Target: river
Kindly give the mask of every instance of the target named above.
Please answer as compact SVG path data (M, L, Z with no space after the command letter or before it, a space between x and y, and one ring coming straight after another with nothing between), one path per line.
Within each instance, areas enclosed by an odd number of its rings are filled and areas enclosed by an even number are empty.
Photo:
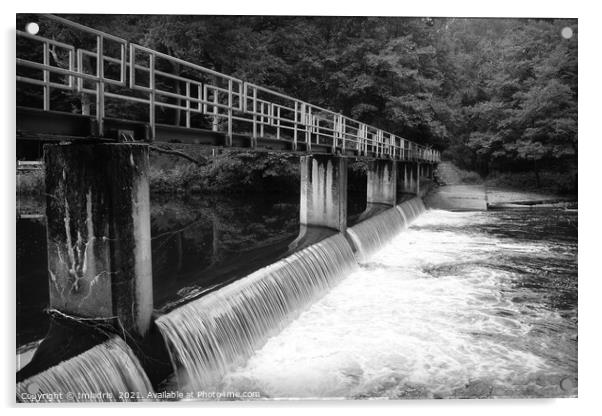
M458 212L430 211L419 217L409 230L401 234L266 344L244 366L228 374L221 387L225 391L257 391L265 398L466 398L489 397L552 397L577 395L577 212L543 208L539 210L484 212Z
M299 196L251 194L227 196L213 195L181 197L151 195L151 219L153 286L154 305L158 313L162 313L181 303L235 279L245 276L253 271L272 263L286 254L290 243L295 239L299 231ZM45 310L48 306L48 288L45 220L43 216L45 203L43 198L19 196L18 211L43 215L36 219L17 219L16 227L17 297L17 348L42 339L48 330L49 320ZM365 207L365 194L349 194L349 216L352 221Z
M577 392L577 211L550 209L474 212L428 211L374 255L254 353L244 365L227 373L218 387L224 391L258 392L262 398L421 398L538 397L576 396ZM281 258L298 232L298 200L277 198L222 198L155 199L152 212L154 303L159 313ZM43 338L49 321L43 311L47 304L45 229L43 221L17 220L17 324L18 346ZM364 208L358 200L350 205L350 215L356 215Z

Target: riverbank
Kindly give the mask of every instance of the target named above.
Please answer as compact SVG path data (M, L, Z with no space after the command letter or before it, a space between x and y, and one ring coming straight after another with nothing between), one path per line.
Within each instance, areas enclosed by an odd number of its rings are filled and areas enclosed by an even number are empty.
M487 201L489 205L510 204L525 205L530 206L556 204L562 204L577 203L577 195L566 195L541 192L536 192L519 190L500 187L486 186Z
M461 169L450 162L441 162L437 170L437 179L440 184L453 186L458 185L466 186L479 185L484 187L488 206L493 207L500 206L548 206L553 205L561 207L577 206L577 192L572 190L572 175L557 173L540 173L540 185L537 186L535 176L523 173L494 173L486 178L482 178L478 173Z

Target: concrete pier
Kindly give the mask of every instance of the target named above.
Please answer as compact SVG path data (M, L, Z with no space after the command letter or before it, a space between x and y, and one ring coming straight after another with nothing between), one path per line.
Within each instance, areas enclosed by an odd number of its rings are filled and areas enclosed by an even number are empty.
M300 208L300 226L314 226L330 228L339 231L345 231L347 223L347 160L342 157L326 155L314 155L310 156L301 156L300 161L301 189Z
M104 319L117 319L124 329L135 335L144 336L149 328L153 307L149 191L148 172L149 168L148 145L142 144L88 144L46 145L44 154L46 171L48 266L50 285L50 307L62 313L76 317Z
M416 164L415 171L416 169L415 186L415 193L416 195L420 195L420 179L422 175L421 174L421 165L418 161Z
M398 194L415 194L415 185L413 169L414 171L414 164L411 162L397 162L397 171L398 175L397 182Z
M393 206L396 205L397 191L397 162L390 160L375 160L368 163L367 182L367 205L378 204Z

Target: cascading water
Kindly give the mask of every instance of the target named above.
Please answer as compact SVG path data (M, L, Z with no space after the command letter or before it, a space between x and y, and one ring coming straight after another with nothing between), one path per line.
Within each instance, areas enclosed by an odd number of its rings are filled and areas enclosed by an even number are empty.
M16 390L17 400L24 402L94 402L117 401L142 401L151 400L154 394L152 386L138 360L126 343L120 337L114 337L81 354L63 362L17 384Z
M338 234L321 241L233 283L160 317L157 324L168 346L181 390L194 391L206 390L216 386L226 372L244 363L248 357L270 337L278 332L305 307L329 290L356 268L357 264L350 246L343 235Z
M420 198L414 198L393 208L383 212L360 223L348 229L347 232L357 250L357 256L359 261L364 261L390 241L414 220L419 215L426 210Z
M576 397L577 391L577 213L558 210L519 212L451 212L432 210L419 217L408 229L393 239L277 335L272 338L241 367L224 376L221 386L223 391L257 391L264 398L379 398L402 399L525 397Z

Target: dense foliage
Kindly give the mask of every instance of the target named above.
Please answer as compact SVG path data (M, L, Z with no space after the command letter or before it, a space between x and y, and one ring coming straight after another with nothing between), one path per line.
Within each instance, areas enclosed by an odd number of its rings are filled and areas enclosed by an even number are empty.
M539 171L547 170L576 172L577 148L577 20L340 17L234 16L175 16L74 15L66 17L155 49L246 80L275 89L385 129L420 143L431 145L444 151L444 156L462 167L487 174L493 171L531 171L539 181ZM567 39L561 35L562 28L571 27L573 34Z

